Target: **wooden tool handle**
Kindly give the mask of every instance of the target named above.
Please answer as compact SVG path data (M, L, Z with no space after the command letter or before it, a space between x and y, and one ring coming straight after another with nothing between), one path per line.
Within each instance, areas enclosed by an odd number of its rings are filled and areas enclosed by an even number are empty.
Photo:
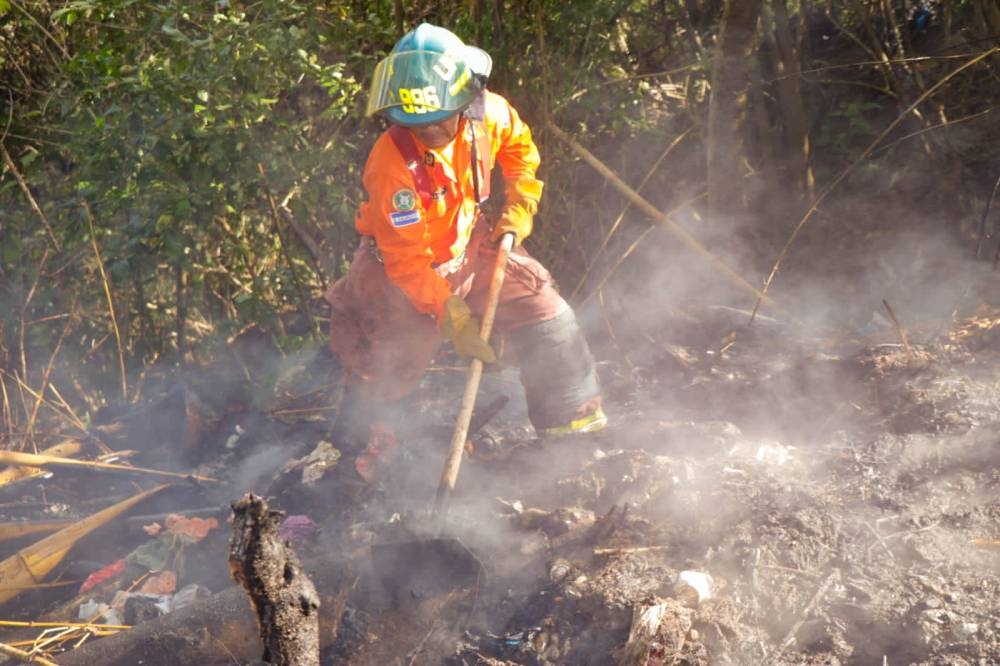
M483 362L477 358L473 358L470 364L464 394L435 500L434 516L443 525L451 495L456 483L483 370ZM504 279L507 260L514 242L514 233L505 233L499 246L490 284L487 300L480 331L480 335L483 340L488 341L493 325Z

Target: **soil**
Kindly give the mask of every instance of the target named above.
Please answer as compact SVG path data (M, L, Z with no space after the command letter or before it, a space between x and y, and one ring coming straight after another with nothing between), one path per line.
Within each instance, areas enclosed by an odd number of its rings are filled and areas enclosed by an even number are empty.
M465 375L457 359L445 355L427 375L407 424L401 457L385 482L365 486L352 469L357 447L306 408L330 398L318 385L329 379L321 359L308 356L288 365L267 405L213 410L212 428L189 413L203 408L188 395L185 457L195 449L205 471L227 478L226 489L169 497L170 511L231 501L249 489L269 498L271 508L310 516L322 531L295 544L308 575L341 582L319 595L343 600L333 619L324 616L322 664L372 665L708 664L977 665L1000 663L1000 621L993 610L1000 591L1000 477L994 464L1000 433L1000 308L989 306L991 284L983 279L964 295L964 309L895 327L873 297L842 330L809 327L778 315L763 316L747 328L748 311L701 303L676 308L656 326L618 318L596 349L612 425L600 433L543 441L532 438L514 368L487 373L479 404L510 396L510 403L473 437L443 530L475 554L476 567L427 585L415 560L389 575L373 567L370 546L441 534L428 518ZM216 573L225 566L226 544L217 537L191 553L190 577L217 592L233 584ZM83 543L75 556L106 563L122 556L124 542ZM20 615L39 617L42 597L22 597ZM646 641L640 639L642 618L653 623Z
M987 664L1000 662L999 623L993 610L998 587L1000 489L996 470L998 359L993 343L1000 311L984 307L931 339L913 330L906 348L891 325L854 339L795 338L774 327L733 333L730 319L708 310L688 312L701 340L720 340L726 349L673 344L645 350L644 365L602 363L614 424L602 433L554 442L525 440L515 413L500 417L476 438L477 452L467 460L450 526L485 562L488 578L450 601L411 599L406 613L387 612L370 595L358 594L354 613L370 640L336 653L348 664L468 664ZM634 610L661 604L665 610L645 661L623 662ZM410 498L433 493L410 477L378 500L391 508L414 507ZM710 597L699 600L676 581L683 570L710 576ZM442 449L442 441L411 442L414 457ZM500 375L484 392L510 390L514 375Z

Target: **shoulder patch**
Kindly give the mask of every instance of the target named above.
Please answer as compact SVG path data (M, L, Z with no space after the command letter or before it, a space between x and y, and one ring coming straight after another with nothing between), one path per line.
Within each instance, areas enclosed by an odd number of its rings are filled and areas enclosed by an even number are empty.
M410 210L408 211L397 211L389 213L389 217L393 227L398 228L408 226L420 222L421 218L420 212L415 210Z
M394 208L398 211L409 211L414 209L416 204L416 200L414 192L406 188L396 190L392 197L392 203Z

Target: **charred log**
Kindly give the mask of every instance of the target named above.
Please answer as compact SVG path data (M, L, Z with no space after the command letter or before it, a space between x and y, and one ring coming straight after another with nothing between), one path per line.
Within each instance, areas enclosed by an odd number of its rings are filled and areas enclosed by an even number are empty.
M246 591L257 616L260 635L264 645L263 660L280 666L305 666L319 663L319 596L312 582L305 573L295 552L280 538L278 530L280 512L271 511L261 498L249 494L233 506L234 521L229 559L232 576Z

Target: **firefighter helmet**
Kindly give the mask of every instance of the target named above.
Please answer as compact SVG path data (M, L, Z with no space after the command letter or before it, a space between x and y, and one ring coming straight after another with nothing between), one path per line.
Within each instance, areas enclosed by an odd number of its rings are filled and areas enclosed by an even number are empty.
M420 126L433 124L463 110L474 101L483 89L492 67L492 61L489 55L481 49L464 44L460 38L445 28L424 23L403 36L396 44L391 53L376 66L369 94L366 115L384 112L392 123L407 126Z

